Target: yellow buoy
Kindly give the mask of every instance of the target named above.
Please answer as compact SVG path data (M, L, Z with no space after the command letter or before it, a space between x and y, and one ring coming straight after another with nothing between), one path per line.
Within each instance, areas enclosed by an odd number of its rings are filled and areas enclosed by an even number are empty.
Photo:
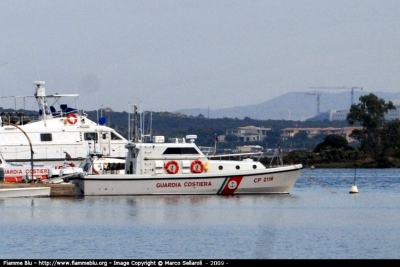
M208 171L209 167L208 162L207 162L204 167L204 170L207 171Z

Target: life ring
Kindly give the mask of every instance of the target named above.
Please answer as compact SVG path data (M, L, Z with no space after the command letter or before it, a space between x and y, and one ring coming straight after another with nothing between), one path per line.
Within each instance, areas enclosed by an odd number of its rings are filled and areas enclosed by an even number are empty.
M176 174L179 170L179 165L177 161L173 160L172 160L168 162L167 162L164 167L166 169L167 173L172 174Z
M72 113L68 115L67 118L67 119L70 124L75 124L78 120L78 116L74 113Z
M204 170L204 164L199 160L194 160L191 164L190 168L193 173L202 173Z

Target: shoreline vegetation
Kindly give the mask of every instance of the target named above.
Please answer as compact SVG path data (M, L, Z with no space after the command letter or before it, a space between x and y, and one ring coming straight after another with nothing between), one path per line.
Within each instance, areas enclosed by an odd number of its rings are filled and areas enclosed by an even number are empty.
M400 168L400 159L393 157L385 157L374 159L370 157L360 158L356 160L352 159L345 159L334 161L312 160L306 159L300 160L302 161L297 160L293 160L290 154L286 155L283 162L288 163L294 162L303 164L303 168ZM262 162L265 164L268 162Z

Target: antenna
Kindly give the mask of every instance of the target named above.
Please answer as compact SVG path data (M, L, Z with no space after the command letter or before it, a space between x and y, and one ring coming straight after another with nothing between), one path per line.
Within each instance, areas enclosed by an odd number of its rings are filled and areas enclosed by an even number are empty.
M38 65L37 55L36 48L34 48L35 60L36 69L37 73L38 80L40 80L39 70Z
M134 119L133 117L134 122L134 126L133 131L134 131L133 138L133 142L138 142L138 132L137 134L138 129L137 112L137 105L135 104L133 105L134 109Z
M46 83L43 81L34 81L34 83L36 86L36 93L34 94L36 99L39 104L39 109L41 110L42 114L38 114L42 116L45 122L48 114L49 115L50 114L47 102L47 100L44 86L42 86Z
M149 130L150 141L152 138L152 122L153 118L152 109L150 112L150 132Z
M131 105L129 101L128 104L128 139L130 142L131 138L131 117L130 119L131 113Z
M319 86L315 87L309 87L309 89L350 89L351 91L351 105L353 105L354 101L354 91L355 89L359 89L363 90L363 87L348 87L344 86L338 87Z
M321 94L319 93L305 93L305 95L317 95L317 115L320 115L320 98Z

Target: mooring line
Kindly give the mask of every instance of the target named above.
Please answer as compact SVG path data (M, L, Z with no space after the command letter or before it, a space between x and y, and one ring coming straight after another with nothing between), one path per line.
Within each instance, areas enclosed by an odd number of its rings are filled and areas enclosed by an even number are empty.
M313 179L310 175L310 177L305 177L308 179L311 181L312 181L318 184L323 187L329 191L333 194L335 194L337 193L333 190L327 185L322 183L314 178Z

